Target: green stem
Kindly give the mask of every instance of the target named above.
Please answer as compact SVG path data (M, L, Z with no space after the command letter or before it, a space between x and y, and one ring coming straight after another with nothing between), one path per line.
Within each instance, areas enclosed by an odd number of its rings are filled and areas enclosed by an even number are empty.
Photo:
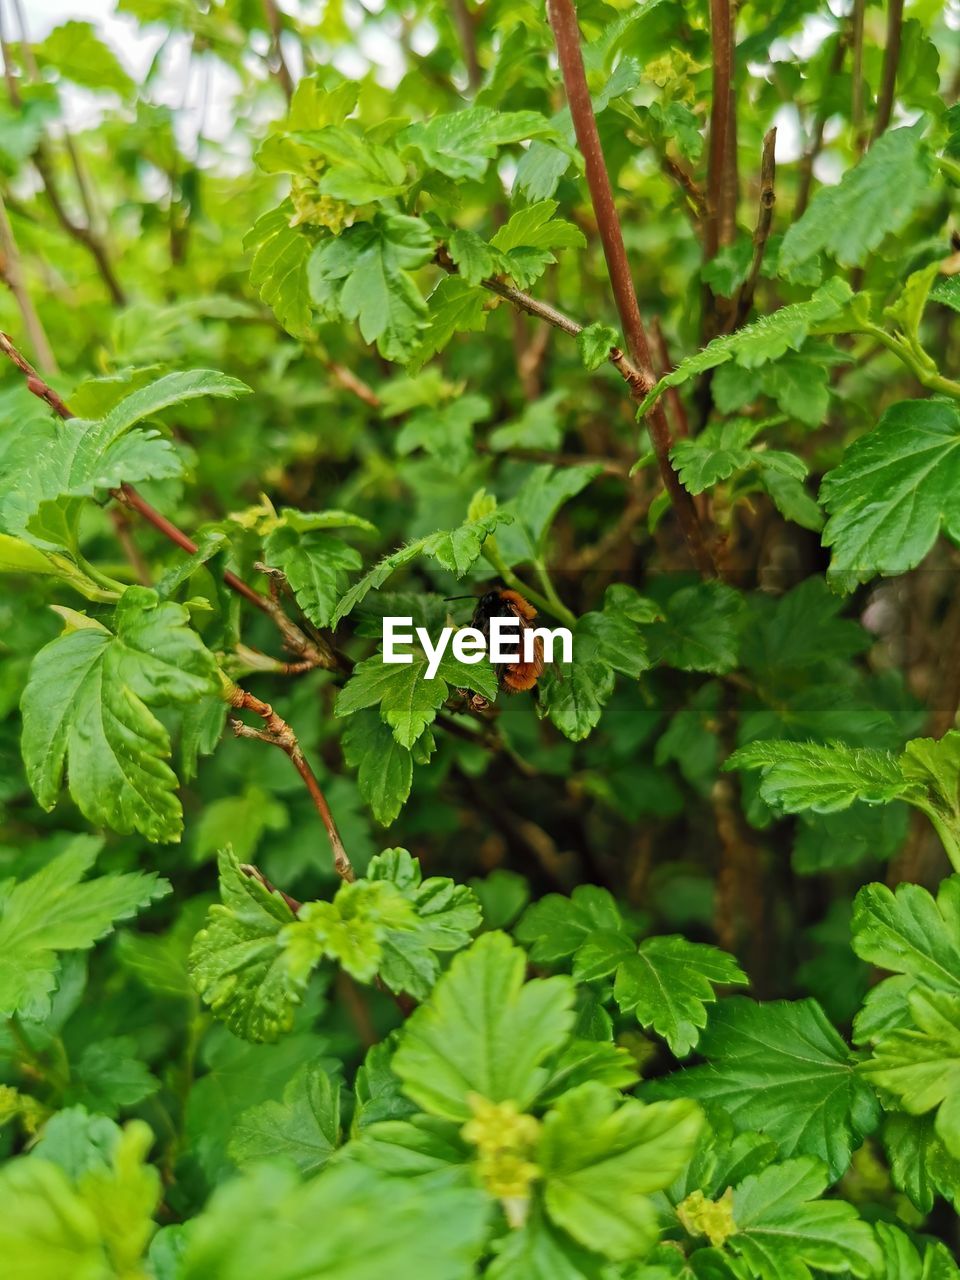
M929 389L939 392L960 400L960 383L944 377L930 368L906 342L890 334L879 326L865 322L854 331L869 335L898 358L909 368L919 383ZM921 352L928 362L930 359L926 352Z
M522 582L512 570L504 562L495 543L495 539L491 537L486 540L483 550L484 557L501 577L506 585L520 593L540 610L560 619L564 624L571 628L575 626L577 618L560 600L541 561L535 561L534 564L545 590L544 594Z
M549 603L551 612L571 629L575 627L577 618L561 601L553 584L546 566L542 559L538 558L533 562L535 571L540 582L544 597Z
M951 823L946 817L932 806L922 802L913 801L916 807L922 811L928 818L940 839L955 872L960 873L960 833L955 822Z

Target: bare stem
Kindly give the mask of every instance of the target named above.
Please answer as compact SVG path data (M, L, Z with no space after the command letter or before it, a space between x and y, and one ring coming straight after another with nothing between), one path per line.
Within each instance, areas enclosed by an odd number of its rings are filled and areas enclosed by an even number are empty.
M712 95L710 121L710 140L708 164L707 213L705 244L705 256L710 260L724 241L722 229L729 220L723 209L728 202L725 173L730 155L729 138L732 119L732 86L734 47L733 42L733 20L730 0L710 0L712 56Z
M774 126L764 136L761 162L759 207L757 223L753 239L753 255L748 275L741 288L734 317L734 328L743 322L751 308L772 223L775 203L775 180L776 170L775 149L777 130Z
M584 157L586 177L614 295L629 354L638 377L629 377L618 363L636 399L640 402L656 381L651 354L632 279L608 171L606 167L583 64L578 23L573 0L548 0L548 14L554 33L562 75L580 152ZM648 426L660 473L694 562L703 577L716 577L717 571L691 498L681 484L670 460L671 434L664 407L658 402L649 413Z
M356 879L354 870L344 847L333 817L318 781L305 757L294 732L269 704L235 685L229 699L230 705L239 710L247 710L259 716L263 722L263 729L252 727L237 719L231 720L231 726L237 737L255 738L278 747L288 756L304 783L324 826L332 849L334 868L342 880L350 883Z
M264 12L270 29L273 47L274 66L273 70L288 102L292 99L294 89L293 79L285 59L282 47L282 20L275 0L263 0Z
M870 141L876 141L886 130L890 122L895 95L895 89L900 56L904 0L888 0L887 13L887 30L880 90L878 96L877 109Z
M2 257L0 264L0 273L11 290L22 318L24 327L42 373L55 376L60 372L44 328L27 288L23 272L22 261L2 196L0 196L0 250Z

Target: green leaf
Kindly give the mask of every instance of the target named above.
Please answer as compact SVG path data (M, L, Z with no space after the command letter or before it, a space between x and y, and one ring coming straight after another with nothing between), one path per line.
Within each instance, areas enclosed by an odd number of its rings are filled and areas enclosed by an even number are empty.
M646 634L650 659L680 670L724 673L736 667L743 610L743 598L730 587L714 583L703 583L694 586L682 588L670 597L663 609L664 620L653 622Z
M301 1002L314 962L313 956L305 967L296 952L281 946L279 932L296 918L280 894L268 891L258 879L242 872L238 859L228 850L219 857L221 902L210 907L205 928L196 935L188 964L196 991L237 1036L254 1041L272 1041L291 1028L296 1008Z
M395 570L422 556L432 557L443 567L462 577L479 559L484 541L500 523L511 521L512 515L502 510L496 510L448 531L438 531L410 542L385 557L343 596L330 623L334 627L360 603L370 591L382 586Z
M799 1154L816 1156L827 1163L832 1181L840 1177L849 1165L852 1151L876 1125L879 1111L873 1092L856 1073L854 1058L815 1000L777 1001L760 1005L744 997L732 997L721 1002L712 1014L698 1049L710 1064L681 1071L649 1087L653 1096L690 1097L719 1107L729 1115L739 1133L753 1130L771 1136L777 1143L784 1158Z
M500 146L539 136L552 134L553 130L546 118L534 111L511 112L494 110L488 107L473 107L459 112L435 115L427 122L412 124L397 135L397 145L418 150L428 166L454 179L481 179Z
M603 662L577 659L576 654L573 663L559 665L539 686L541 692L539 708L570 741L581 741L588 737L599 721L604 707L614 691L614 671Z
M498 228L490 243L499 253L498 261L503 271L515 278L521 287L528 288L556 258L551 251L556 248L584 246L586 242L581 231L574 224L552 217L558 206L555 200L544 200L513 212L507 223Z
M608 1272L608 1262L601 1256L584 1250L565 1233L554 1227L539 1206L535 1206L521 1229L511 1231L494 1244L498 1252L487 1273L488 1280L601 1280Z
M31 457L26 485L22 474L9 476L17 488L4 505L5 517L12 527L29 527L37 536L64 540L59 527L64 517L48 508L63 496L93 496L125 483L180 475L183 466L171 443L154 429L133 429L137 423L175 405L208 396L235 398L250 391L242 382L210 369L170 374L122 399L100 420L73 419L59 426L41 442L23 442Z
M477 233L467 230L458 229L451 235L448 247L451 258L457 266L461 277L470 285L478 285L486 278L495 273L495 258L488 245Z
M362 561L358 552L339 538L319 531L300 532L286 524L270 533L264 543L264 554L269 564L282 570L303 612L317 627L327 627L335 609L347 586L347 571L361 568Z
M288 1170L263 1164L218 1189L189 1232L176 1280L249 1280L253 1275L283 1280L376 1280L396 1270L398 1264L420 1280L466 1280L488 1232L488 1202L482 1192L466 1184L456 1172L426 1180L392 1178L355 1162L329 1168L301 1183Z
M455 473L468 465L473 455L474 425L490 417L491 405L485 397L467 394L441 407L420 409L409 416L396 437L395 446L398 454L405 455L421 448Z
M176 793L176 778L166 761L170 753L169 734L150 709L155 706L186 705L219 688L219 675L213 657L189 627L187 610L170 602L160 603L155 591L131 586L120 599L114 618L114 634L84 618L84 625L66 631L36 654L22 701L23 727L22 747L29 781L40 805L48 811L56 804L65 765L69 761L68 785L71 796L88 820L126 834L136 830L154 841L177 841L182 828L182 812Z
M0 1013L10 1016L18 1012L34 1018L43 1017L49 1008L49 995L57 987L58 952L90 949L98 939L110 932L115 922L131 916L157 898L169 893L170 885L153 873L108 874L81 884L103 845L100 839L75 835L65 849L30 877L12 885L0 900L0 947L5 958L0 973Z
M633 1099L617 1104L617 1094L597 1083L586 1083L564 1095L544 1119L537 1156L544 1180L544 1201L549 1217L582 1244L618 1261L645 1253L657 1239L656 1214L648 1196L672 1183L691 1158L703 1118L698 1107L687 1099L646 1105Z
M752 1275L777 1280L812 1280L814 1272L839 1272L865 1278L877 1274L881 1263L880 1251L870 1226L860 1219L854 1206L841 1200L818 1200L828 1186L828 1172L818 1159L794 1159L771 1167L747 1178L733 1191L733 1212L736 1230L727 1243L745 1261Z
M927 198L932 168L922 137L926 122L922 121L915 125L888 131L875 141L859 164L846 172L838 185L821 187L803 216L789 228L781 244L778 271L789 279L799 279L807 265L824 251L846 268L864 264L887 236L901 232Z
M340 1135L339 1084L319 1067L304 1065L292 1078L284 1091L282 1102L267 1101L250 1108L242 1114L233 1132L229 1146L230 1155L240 1165L264 1159L279 1158L290 1160L306 1175L314 1173L326 1165L337 1147Z
M52 67L63 77L84 88L100 92L105 90L115 92L122 97L132 96L134 84L110 48L98 38L93 23L71 20L54 27L44 40L33 46L33 56L41 67Z
M597 321L584 328L577 337L578 348L583 365L589 372L599 368L609 359L611 348L620 347L620 336L614 328Z
M954 875L941 882L936 899L921 885L899 884L894 892L882 884L865 885L858 893L854 903L852 926L852 948L863 960L885 970L909 975L934 988L960 995L960 876Z
M303 136L311 150L323 156L328 166L319 179L317 189L323 195L355 205L361 205L399 195L404 191L407 177L406 166L392 149L373 141L350 124L345 126L329 125Z
M838 316L853 296L849 285L838 277L832 277L806 301L785 306L732 333L715 339L697 353L684 359L671 373L660 379L639 407L638 417L642 418L669 387L680 386L704 372L732 360L745 369L754 369L778 359L790 350L798 351L811 333L820 325Z
M428 315L426 325L419 344L407 361L410 368L419 368L432 356L446 347L455 334L463 332L479 332L485 329L489 313L485 307L485 291L456 276L447 276L441 279L427 300Z
M666 1039L675 1056L684 1057L697 1043L701 1031L707 1024L706 1004L716 1001L715 985L746 985L747 978L732 956L714 947L675 936L651 938L642 941L633 956L623 959L617 968L614 990L615 999L623 1012L633 1012L642 1026L650 1027Z
M468 1099L472 1093L492 1102L512 1101L524 1111L542 1089L549 1075L542 1063L565 1044L573 1023L571 980L561 976L524 982L525 954L500 932L484 934L468 950L455 957L450 968L435 987L430 1003L419 1008L404 1024L392 1066L403 1083L404 1091L427 1112L452 1120L467 1121L473 1115Z
M757 769L761 771L760 793L764 801L776 809L790 813L812 810L821 813L830 813L847 808L857 800L872 804L885 803L902 795L905 788L902 773L893 754L876 749L852 747L842 743L825 745L784 741L757 741L741 748L727 759L724 768Z
M38 1280L63 1280L67 1275L78 1280L108 1280L144 1274L139 1262L155 1229L152 1216L160 1197L160 1178L157 1170L143 1162L154 1138L142 1120L129 1122L113 1149L110 1165L96 1163L72 1179L55 1163L32 1156L9 1161L0 1170L0 1250L11 1275Z
M903 1280L959 1280L960 1270L946 1246L940 1242L929 1240L915 1243L899 1226L879 1220L874 1227L885 1265L884 1275Z
M819 496L830 517L822 535L824 544L832 549L831 576L847 589L878 574L885 576L902 573L919 564L942 531L955 542L960 541L960 411L956 405L940 400L902 401L885 410L875 428L848 447L840 465L825 476Z
M404 360L417 346L419 332L426 326L427 305L408 272L428 263L434 254L434 238L424 220L397 214L377 213L372 221L354 224L337 237L323 241L312 252L308 270L310 290L314 300L337 311L346 318L358 320L361 335L367 343L376 342L381 355L390 360Z
M244 240L244 248L254 250L249 275L250 281L287 331L295 337L304 338L310 333L312 322L307 266L311 251L311 242L306 235L291 226L293 209L289 200L259 217Z
M910 1114L919 1116L936 1108L935 1131L951 1156L960 1160L960 996L941 991L916 989L907 998L913 1026L894 1029L878 1037L871 1059L861 1064L860 1070L874 1085L895 1097L902 1108Z
M502 519L510 522L508 527L497 532L497 544L499 553L508 568L538 558L545 554L550 527L561 507L586 488L601 473L598 466L586 465L561 468L542 466L534 468L514 498L499 508Z
M458 662L446 651L434 678L427 678L428 658L421 652L416 653L410 664L386 664L379 653L357 664L349 680L337 696L336 715L344 718L368 707L379 706L381 718L391 727L397 743L409 750L419 740L449 696L451 688L468 688L494 701L497 691L496 675L489 664L466 665Z
M408 900L389 882L372 882L365 879L350 883L342 883L332 902L318 901L304 904L299 910L297 920L284 929L279 943L296 957L293 962L299 971L308 972L323 956L333 960L360 982L371 982L384 960L384 944L390 935L415 927L414 913Z
M480 904L471 889L446 877L430 877L423 881L419 862L404 849L387 849L372 859L367 870L367 878L374 882L384 881L394 886L412 906L416 917L414 926L400 931L388 929L382 941L381 978L391 990L408 992L421 1001L429 996L440 974L440 964L435 952L455 951L467 946L482 920Z
M514 931L518 940L529 946L531 960L540 963L552 963L573 955L597 932L619 934L625 932L625 923L615 900L608 890L590 884L577 886L569 897L551 893L528 907Z
M376 820L383 826L389 826L397 817L410 794L413 774L413 757L409 750L398 743L391 728L371 709L353 714L344 730L341 743L345 761L349 767L357 770L357 783L362 797L370 807Z

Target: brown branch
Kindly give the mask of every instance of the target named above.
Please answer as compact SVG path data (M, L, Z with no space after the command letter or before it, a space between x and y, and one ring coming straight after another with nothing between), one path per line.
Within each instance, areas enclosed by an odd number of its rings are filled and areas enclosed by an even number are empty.
M886 37L880 90L878 96L876 113L870 142L876 141L886 130L890 122L895 96L895 90L900 56L904 0L888 0Z
M662 377L673 370L673 365L659 318L655 316L651 319L650 330L651 345L657 365L657 374ZM673 420L677 437L688 437L690 433L689 421L684 404L677 388L672 386L667 389L666 398Z
M251 711L263 720L263 729L254 728L237 719L230 720L231 726L237 737L255 738L276 746L288 756L304 783L324 826L332 849L334 868L343 881L353 882L356 876L319 783L304 755L294 732L269 704L235 685L229 700L234 709Z
M132 535L130 521L125 511L119 506L110 507L110 516L117 539L138 582L145 586L151 586L153 581L150 569L143 554Z
M734 51L731 0L710 0L710 12L712 55L712 93L710 123L705 248L705 255L708 260L714 257L727 232L726 224L730 220L724 209L728 202L725 173L730 153L728 142L732 120L732 86Z
M651 354L630 271L609 175L606 167L583 64L578 23L573 0L548 0L548 14L554 33L562 75L580 152L584 157L586 177L614 295L631 361L640 377L635 378L625 375L621 361L613 360L630 385L632 394L640 402L655 383ZM658 401L648 415L647 422L660 473L695 565L704 577L716 577L717 571L690 495L683 487L670 461L671 434L663 405Z
M696 220L701 220L705 216L707 204L706 196L687 169L668 154L664 153L660 158L661 167L665 174L673 180L682 190L694 215Z
M29 340L40 368L46 374L57 376L59 369L44 328L27 288L23 272L22 261L3 198L0 195L0 252L2 256L0 263L0 273L15 299Z
M451 16L458 33L468 77L468 83L471 91L475 93L479 88L483 79L483 73L479 63L477 47L475 20L468 7L465 0L450 0Z
M823 147L824 133L827 117L826 111L821 104L816 116L810 145L801 159L798 171L797 193L794 205L793 220L798 220L804 213L809 203L812 184L814 164ZM846 42L841 35L837 41L827 75L832 79L837 76L842 68L846 47Z
M775 178L776 170L775 149L777 130L774 126L764 135L761 163L758 219L753 239L753 255L750 268L739 294L733 320L733 329L742 324L751 309L767 242L771 229L776 198L775 191Z
M280 632L287 649L316 666L334 670L341 665L331 647L316 643L288 617L278 602L259 593L230 571L224 571L223 579L227 586L268 616ZM138 512L160 533L188 554L195 554L198 549L192 539L148 503L132 486L126 484L110 491L112 497ZM75 416L60 395L42 379L6 334L0 332L0 349L25 376L28 390L44 402L64 421Z
M282 50L282 19L275 0L263 0L263 7L272 38L272 51L274 59L274 65L272 69L281 87L288 102L292 99L294 88L294 82Z
M862 152L864 144L863 133L864 108L863 53L865 0L854 0L852 15L852 84L851 117L857 149Z

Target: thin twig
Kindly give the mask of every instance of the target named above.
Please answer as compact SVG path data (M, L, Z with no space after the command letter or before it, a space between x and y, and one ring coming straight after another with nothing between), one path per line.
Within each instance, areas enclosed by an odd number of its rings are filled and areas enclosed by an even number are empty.
M823 147L825 126L827 119L827 110L821 101L815 120L811 141L802 158L798 170L797 193L794 205L793 216L794 221L798 220L804 213L809 203L812 184L814 165ZM837 39L827 76L832 80L841 72L846 50L846 42L841 34Z
M580 152L584 157L586 177L614 295L631 361L640 375L637 379L627 378L635 398L640 402L656 382L650 351L632 279L612 189L603 154L583 64L579 28L573 0L548 0L548 13L557 46L559 62ZM660 473L693 560L703 577L716 577L717 571L691 498L670 462L671 434L663 405L658 401L650 412L647 421Z
M272 42L272 48L275 64L272 69L288 101L292 98L294 90L294 82L284 55L282 47L282 22L279 10L274 0L263 0L263 7L271 34Z
M777 129L773 127L764 135L761 161L759 207L757 223L753 239L753 255L749 271L740 291L734 316L733 328L739 326L750 312L772 223L775 200L775 180L776 170L775 149Z
M660 158L661 168L682 190L697 221L704 218L707 206L707 200L705 194L685 167L668 154L664 153Z
M60 372L45 330L26 286L20 254L2 195L0 197L0 250L2 257L0 264L0 273L10 289L17 304L27 336L34 351L38 365L43 373L54 376Z
M230 720L231 726L237 737L255 738L280 748L289 758L305 784L326 831L332 849L334 868L343 881L352 882L357 878L320 785L304 755L294 732L269 704L235 685L228 700L234 709L251 711L262 719L264 728L254 728L237 719Z
M651 344L656 362L658 374L661 378L673 370L673 365L659 318L656 314L650 322L650 334ZM667 389L666 397L673 421L677 437L684 438L690 435L689 422L685 407L676 387L672 386Z
M710 0L710 12L712 55L712 97L711 101L705 247L705 255L708 260L714 257L723 239L721 232L722 224L729 220L724 217L725 193L725 169L729 158L728 135L730 129L734 48L733 43L733 24L730 0Z
M863 126L864 116L863 50L864 28L865 0L854 0L852 15L852 85L851 118L857 149L862 152L864 148Z
M239 870L250 878L259 882L268 892L277 894L283 899L294 915L298 914L303 904L273 884L259 868L252 864L242 863Z
M475 22L465 0L450 0L451 15L458 34L468 77L468 83L471 91L475 93L479 88L483 79L483 73L479 63L477 47Z
M32 162L39 176L49 203L63 230L90 253L115 305L125 305L126 297L114 270L105 245L91 225L84 225L73 219L63 202L55 178L45 139L41 136L32 156ZM18 0L13 0L27 77L36 82L39 78L39 72L30 41L24 12ZM2 22L2 6L0 6L0 48L4 63L4 73L12 106L17 109L21 104L21 97L10 59L10 52ZM81 197L85 202L89 194L81 188Z
M341 665L330 646L317 644L288 617L278 602L259 593L230 571L224 571L223 579L227 586L268 616L280 632L287 649L316 666L334 670ZM111 496L139 513L165 537L188 554L195 554L198 549L192 539L154 508L131 485L125 484L111 491ZM0 349L25 376L28 390L44 402L64 421L75 416L63 399L39 375L6 334L0 332Z
M110 516L117 539L133 571L137 581L144 586L152 586L152 576L146 560L132 535L131 522L122 507L113 505L110 509Z
M876 113L870 142L876 141L886 130L890 122L895 96L895 90L900 56L904 0L888 0L886 42L885 46L880 90L878 96Z

